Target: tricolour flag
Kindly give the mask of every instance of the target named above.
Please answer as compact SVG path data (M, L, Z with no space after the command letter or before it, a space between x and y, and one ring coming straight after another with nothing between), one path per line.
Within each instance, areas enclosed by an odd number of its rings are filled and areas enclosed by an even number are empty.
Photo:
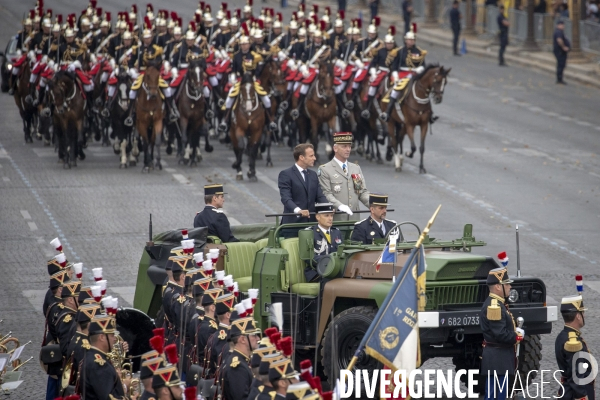
M381 265L386 264L394 264L396 255L395 246L395 242L391 249L390 244L393 238L390 237L383 250L380 256L376 262L376 272L379 272Z
M425 258L423 246L413 249L397 279L393 284L363 339L359 348L359 352L362 348L370 356L378 360L393 371L401 369L408 371L412 371L420 366L419 332L418 325L418 311L424 309L425 303Z

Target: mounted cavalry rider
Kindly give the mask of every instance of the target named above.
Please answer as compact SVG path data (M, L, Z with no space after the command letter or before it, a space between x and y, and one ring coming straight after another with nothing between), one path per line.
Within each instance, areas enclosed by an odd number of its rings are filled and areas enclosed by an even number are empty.
M380 84L385 80L392 70L392 76L391 83L398 79L399 56L398 58L399 49L395 45L395 40L394 36L396 31L394 26L390 26L388 33L384 39L385 47L379 49L369 66L370 78L367 105L360 115L364 118L368 119L370 116L370 109Z
M95 34L91 48L94 54L100 54L106 57L108 53L109 42L112 35L110 35L111 21L111 13L106 11L104 19L100 23L100 31L96 36Z
M321 29L316 29L313 35L313 41L305 50L300 60L306 65L300 67L299 71L303 78L300 93L299 100L295 109L291 111L290 115L294 118L298 118L299 115L309 89L315 78L318 74L318 69L315 65L315 63L322 59L326 59L332 56L331 47L324 43L323 33ZM324 28L324 22L321 27Z
M153 38L150 21L146 17L146 29L143 30L141 47L137 50L137 59L132 69L139 68L140 74L130 89L129 97L132 101L130 105L129 115L124 123L127 126L133 126L133 122L135 114L137 92L142 85L143 81L143 74L145 70L150 63L155 63L159 69L162 62L163 49L159 46L152 44ZM159 86L164 96L170 121L176 121L179 117L178 112L173 103L172 91L164 80L160 79Z
M112 107L112 103L116 97L115 94L118 82L117 74L119 68L123 70L127 71L128 75L134 80L138 78L138 74L134 67L138 56L138 46L133 44L133 36L131 30L125 30L123 34L119 36L119 40L120 44L113 49L114 54L113 59L116 60L115 66L118 68L114 68L107 82L107 93L108 103L101 113L104 117L108 118ZM125 22L119 20L118 27L120 22Z
M275 20L273 23L272 29L270 33L266 39L268 43L272 45L279 44L279 47L284 48L288 46L282 40L285 38L286 34L282 32L282 21L283 17L281 13L277 13Z
M342 69L342 73L340 78L342 82L340 86L343 92L345 88L348 95L348 100L344 105L348 110L352 110L354 107L354 103L351 98L351 94L353 90L353 86L347 87L348 83L357 71L362 71L364 65L360 59L358 58L356 53L359 41L361 40L360 35L360 31L357 27L357 21L353 20L350 27L347 30L347 40L341 44L337 52L338 63ZM352 84L358 86L357 82Z
M345 42L346 43L349 39L344 33L344 22L345 12L342 10L340 10L337 15L337 17L334 23L334 27L332 32L329 38L329 46L337 53Z
M382 120L386 122L396 102L400 97L407 85L408 80L415 75L424 71L425 59L427 51L419 48L415 45L416 37L414 30L415 24L413 24L410 31L404 35L405 46L401 48L398 55L399 59L399 65L400 69L398 79L394 85L386 111L378 117ZM432 117L430 122L434 122L437 117Z
M84 59L87 48L76 43L75 38L75 33L72 28L68 28L65 32L65 42L62 43L59 51L62 55L61 65L68 65L67 70L72 73L75 72L79 80L81 81L85 94L88 110L91 110L93 106L93 98L94 83L82 69L82 63L86 61Z
M367 29L367 38L359 39L355 53L356 55L355 64L359 67L356 72L354 77L354 81L350 98L353 99L361 83L367 76L370 62L380 49L384 47L382 42L378 37L378 27L380 24L380 17L375 17ZM360 35L361 24L360 19L356 21L358 33Z
M37 105L38 103L39 94L37 88L37 84L39 76L46 68L51 47L51 32L52 24L50 18L44 18L42 25L42 31L35 35L34 39L32 40L31 45L35 52L35 56L36 62L32 68L29 82L30 84L30 94L25 98L25 102L29 104Z
M226 110L226 114L218 129L223 132L227 130L230 120L232 108L240 92L241 78L245 73L252 73L255 79L260 76L261 68L258 66L262 63L263 58L259 53L250 50L250 42L248 37L244 35L239 39L240 51L235 54L232 65L232 71L229 78L231 83L235 81L234 85L230 90L225 103ZM255 81L254 88L261 100L265 109L266 114L270 122L269 127L270 130L275 130L277 127L271 112L271 102L266 91L261 87L259 82Z
M202 36L196 36L196 25L191 21L186 32L185 40L176 45L171 59L171 63L173 67L172 71L174 76L176 76L170 84L170 89L174 92L186 76L187 70L191 62L196 60L205 59L209 56L208 44L206 38ZM210 98L210 92L207 86L204 86L204 94L205 98Z

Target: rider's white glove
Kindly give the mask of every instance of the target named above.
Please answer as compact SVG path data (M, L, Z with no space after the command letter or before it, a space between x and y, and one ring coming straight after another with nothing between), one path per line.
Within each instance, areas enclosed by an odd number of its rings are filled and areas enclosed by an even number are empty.
M282 51L279 51L278 56L279 60L282 61L286 59L287 59L287 55Z
M376 69L372 67L372 68L369 69L369 72L371 76L375 77L377 74Z
M392 76L395 82L396 81L397 81L399 77L398 71L394 71L392 72Z
M420 74L421 73L426 69L422 66L418 66L420 67L415 68L415 70L414 70L416 74Z
M517 328L519 327L515 328L516 333L520 336L523 337L525 336L525 331L521 328Z
M338 207L338 209L339 211L347 213L349 215L353 215L353 213L349 206L343 204Z
M229 81L231 85L233 85L237 82L237 78L235 74L236 73L230 73L229 77Z

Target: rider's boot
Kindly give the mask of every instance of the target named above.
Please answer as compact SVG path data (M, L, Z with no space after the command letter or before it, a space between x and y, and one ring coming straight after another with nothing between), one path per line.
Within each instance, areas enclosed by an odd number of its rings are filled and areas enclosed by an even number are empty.
M128 115L124 122L124 126L132 127L134 122L136 110L136 100L132 99L129 105Z
M167 98L165 104L166 102L167 109L169 116L169 120L170 122L174 122L178 120L180 116L176 106L175 106L173 97L169 97Z
M273 132L277 130L277 123L276 123L271 110L270 108L265 108L265 112L268 118L269 122L269 129L272 133Z
M90 92L85 92L86 100L86 107L88 116L92 116L94 114L92 114L94 110L93 91L88 91Z
M220 87L219 86L216 86L212 87L213 94L213 98L215 102L215 103L220 109L225 103L225 101L224 96Z
M379 115L379 119L384 122L387 122L395 105L396 99L391 96L390 96L388 105L385 112L383 112Z
M101 115L106 118L109 118L110 116L110 111L112 108L113 103L115 98L116 98L116 94L111 97L110 96L106 102L105 101L105 106L101 112Z
M363 109L361 113L361 117L365 119L369 119L370 117L370 109L372 105L375 95L369 95L365 109Z
M304 94L300 93L297 107L295 109L291 110L290 114L293 119L295 119L299 117L301 108L304 104L305 98L306 98L306 94Z
M34 98L35 100L38 96L37 95L37 85L33 84L30 83L29 94L26 96L25 101L28 104L33 105L34 103Z
M222 133L227 131L229 127L232 109L233 108L228 108L224 117L219 125L218 130Z
M286 98L280 103L279 108L283 111L287 110L291 101L294 91L292 90L287 91L289 92Z
M17 84L17 80L15 76L16 75L11 74L9 84L9 95L13 96L15 92Z
M434 115L433 112L431 112L429 120L430 124L432 124L436 122L439 117Z
M346 108L344 102L343 97L343 93L344 92L336 94L336 95L337 106L340 111L343 118L346 119L349 117L350 113Z

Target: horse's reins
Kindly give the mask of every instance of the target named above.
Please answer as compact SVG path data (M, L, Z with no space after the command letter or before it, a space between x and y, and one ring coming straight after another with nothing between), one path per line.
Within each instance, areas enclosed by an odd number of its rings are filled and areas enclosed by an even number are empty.
M258 95L255 90L254 94L255 102L252 109L250 110L245 109L245 112L250 113L252 113L257 110L259 103ZM253 83L246 83L245 86L247 96L246 98L246 102L250 101L252 103L250 91L250 87L252 87Z
M191 79L187 79L186 86L186 94L190 99L194 101L198 101L202 96L203 95L202 90L198 90L195 86L191 89L197 94L195 95L190 94ZM202 82L200 80L200 74L199 69L194 71L195 72L197 76L198 82Z
M75 97L77 90L77 86L75 82L73 84L73 94L68 97L65 97L63 104L63 107L66 107L67 111L70 111L70 107L69 104L71 100ZM54 91L51 90L50 93L55 104L55 108L58 113L60 111L59 110L56 104L56 100L54 95ZM62 87L59 90L63 91ZM85 103L84 106L85 108Z

